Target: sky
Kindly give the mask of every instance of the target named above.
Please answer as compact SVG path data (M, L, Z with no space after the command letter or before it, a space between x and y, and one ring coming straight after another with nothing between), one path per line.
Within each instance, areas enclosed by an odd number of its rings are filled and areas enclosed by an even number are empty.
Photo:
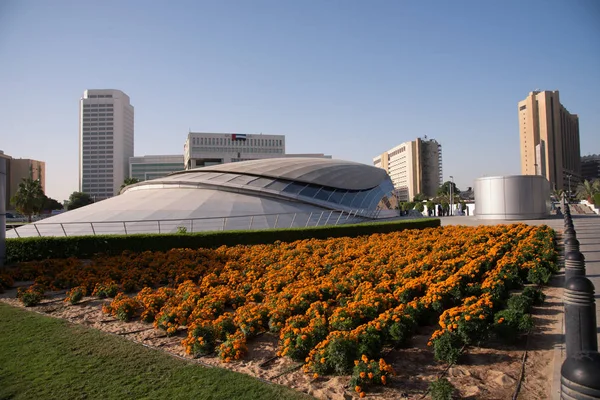
M465 189L481 176L520 174L517 103L534 90L559 90L562 104L580 118L581 155L600 153L600 0L411 1L399 0L277 0L163 1L113 0L94 1L0 0L0 150L16 158L30 158L46 161L46 194L61 201L78 189L78 103L85 89L117 88L128 94L135 109L135 155L182 154L188 131L285 134L287 153L327 153L336 158L371 164L374 157L399 144L425 135L442 143L444 181L452 175L459 189Z

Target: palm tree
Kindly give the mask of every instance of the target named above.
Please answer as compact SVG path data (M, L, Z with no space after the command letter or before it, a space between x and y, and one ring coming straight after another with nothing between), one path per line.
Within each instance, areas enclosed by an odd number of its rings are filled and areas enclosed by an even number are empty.
M20 184L16 193L11 200L12 203L19 212L28 217L28 222L32 222L32 215L38 213L43 206L45 196L40 181L29 178L24 178Z
M586 200L591 203L595 194L600 193L600 181L598 179L592 182L586 180L578 185L577 190L577 197L581 200Z
M141 181L137 178L126 178L120 188L119 192L120 192L126 187L133 184L138 183Z

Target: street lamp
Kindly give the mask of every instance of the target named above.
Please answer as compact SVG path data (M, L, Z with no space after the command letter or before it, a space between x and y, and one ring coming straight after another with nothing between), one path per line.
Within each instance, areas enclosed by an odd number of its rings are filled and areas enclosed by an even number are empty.
M454 180L453 176L450 176L451 181L450 190L450 215L453 215L453 187L454 185L453 178Z
M571 179L572 175L571 174L567 174L566 176L568 180L568 200L570 200L571 196Z

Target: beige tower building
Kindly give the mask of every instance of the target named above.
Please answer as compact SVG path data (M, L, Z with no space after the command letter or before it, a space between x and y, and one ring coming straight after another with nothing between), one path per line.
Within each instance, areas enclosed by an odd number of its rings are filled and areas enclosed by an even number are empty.
M400 201L411 201L417 193L421 193L428 197L434 197L439 187L442 183L442 155L441 146L436 140L424 138L419 138L413 141L403 143L387 151L373 159L374 166L384 169L389 175L397 192Z
M578 116L570 113L560 102L558 91L533 91L527 97L518 103L521 161L521 174L526 175L540 175L549 180L552 189L574 190L581 179L581 166Z
M7 209L11 209L10 200L15 195L18 190L19 186L23 179L39 180L43 191L45 192L46 175L45 166L45 162L31 159L18 159L7 157L7 199L8 205Z

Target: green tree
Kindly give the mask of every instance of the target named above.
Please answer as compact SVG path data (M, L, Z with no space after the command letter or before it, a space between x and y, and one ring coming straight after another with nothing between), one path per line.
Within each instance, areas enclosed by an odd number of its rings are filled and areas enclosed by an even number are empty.
M71 194L68 201L67 210L73 210L93 203L94 202L90 195L86 193L82 192L78 192L76 191Z
M427 198L423 193L418 193L414 196L413 201L413 202L418 203L416 202L421 202L428 199Z
M21 183L20 183L16 193L11 200L11 202L19 212L28 217L28 222L32 222L32 215L39 213L43 205L45 196L41 184L39 180L34 180L30 178L24 178Z
M591 203L595 194L600 193L600 179L597 179L592 182L586 180L578 185L576 193L578 199L582 200L586 200Z
M44 211L61 210L64 208L62 204L56 200L51 198L44 195L44 198L41 210Z
M133 184L141 182L140 181L140 180L136 178L126 178L120 188L120 192L126 187Z
M457 195L461 193L461 192L457 187L455 183L451 181L446 181L438 188L437 193L438 196L442 196L444 195L449 196L450 194L450 187L452 187L452 189L453 195Z
M414 209L422 213L424 211L425 207L423 203L424 202L417 202L415 205Z

